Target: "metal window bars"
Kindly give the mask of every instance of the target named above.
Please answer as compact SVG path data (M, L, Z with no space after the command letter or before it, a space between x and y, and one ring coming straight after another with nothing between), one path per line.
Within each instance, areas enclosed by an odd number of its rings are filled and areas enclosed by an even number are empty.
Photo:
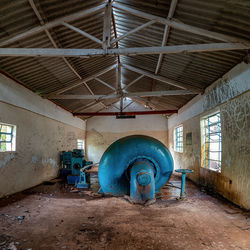
M13 126L2 124L0 124L0 151L8 151L12 149L13 136L13 132L14 130Z
M205 148L205 168L208 168L216 171L221 172L221 168L222 148L222 143L221 124L220 113L218 112L209 116L204 119L204 128Z
M178 152L183 152L183 126L177 126L179 127L175 128L175 150Z

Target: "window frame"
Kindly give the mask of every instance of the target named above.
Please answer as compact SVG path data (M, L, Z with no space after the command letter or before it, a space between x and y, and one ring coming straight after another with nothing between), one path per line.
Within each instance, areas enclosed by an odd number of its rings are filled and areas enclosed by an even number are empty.
M4 123L2 122L0 122L0 153L7 152L12 152L16 151L16 125ZM9 150L5 149L7 150L2 150L1 147L1 143L7 143L5 144L9 143L11 149ZM12 127L11 128L11 132L1 132L2 126ZM1 135L10 135L11 137L11 139L7 141L8 140L5 140L1 141Z
M85 150L85 140L83 139L77 139L77 149L80 149ZM81 142L82 146L81 149L79 146Z
M184 135L183 130L183 124L181 124L177 126L174 129L174 151L179 153L183 153L183 147L184 145L183 138L184 140L183 133ZM182 140L177 140L180 138L182 138ZM178 129L182 128L182 130L181 131ZM182 143L181 144L181 145L178 144ZM180 137L179 135L180 133Z
M201 127L201 167L205 168L218 173L221 173L222 169L222 145L223 141L222 136L222 128L221 115L220 110L216 110L202 117L200 121ZM215 152L213 148L211 151L211 144L214 143L218 143L218 150ZM217 160L215 159L211 159L211 153L218 153ZM210 124L210 119L216 116L217 116L218 121L212 122ZM218 167L216 168L212 167L211 164L212 162L216 162ZM218 127L218 131L212 131L211 127L212 128L214 127L216 126ZM213 136L218 136L218 139L212 139Z

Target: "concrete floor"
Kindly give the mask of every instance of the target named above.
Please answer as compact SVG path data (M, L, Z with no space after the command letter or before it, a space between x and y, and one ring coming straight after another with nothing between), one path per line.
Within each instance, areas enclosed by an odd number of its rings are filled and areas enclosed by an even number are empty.
M122 198L108 197L99 197L90 191L79 193L70 193L69 188L57 183L53 185L41 185L37 187L4 199L0 200L0 249L6 249L8 245L13 249L102 249L220 249L250 249L250 213L241 210L223 199L213 197L205 193L188 181L187 186L187 198L183 201L176 200L174 196L178 195L179 189L168 186L164 187L162 197L158 199L156 203L147 207L136 205L132 205ZM174 185L178 185L179 179L175 177L171 179Z

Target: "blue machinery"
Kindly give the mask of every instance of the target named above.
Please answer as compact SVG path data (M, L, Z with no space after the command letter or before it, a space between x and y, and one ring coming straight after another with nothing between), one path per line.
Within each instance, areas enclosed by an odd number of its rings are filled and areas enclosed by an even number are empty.
M63 167L61 173L62 175L67 176L67 180L68 184L72 184L79 185L79 188L84 186L84 187L88 187L86 181L85 170L91 168L93 162L85 160L84 151L85 150L75 149L73 151L63 152L62 153L62 161Z
M173 159L168 149L159 141L151 137L138 135L121 138L113 143L105 152L102 157L100 162L98 174L101 187L100 192L116 196L125 195L130 195L130 200L135 203L143 203L155 199L155 193L159 192L160 188L168 181L173 171Z
M185 182L186 174L189 173L193 173L193 170L187 169L177 169L174 171L182 174L181 189L180 195L179 199L182 199L184 196L185 186Z

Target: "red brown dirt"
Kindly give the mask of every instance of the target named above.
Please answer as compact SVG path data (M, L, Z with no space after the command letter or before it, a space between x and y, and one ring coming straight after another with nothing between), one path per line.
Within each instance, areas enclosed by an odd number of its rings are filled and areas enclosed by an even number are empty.
M122 198L112 197L94 197L90 191L79 193L70 193L68 188L58 183L54 185L42 185L24 192L0 200L0 250L5 248L13 241L17 249L75 249L154 249L250 249L250 214L222 199L213 197L201 191L187 180L187 198L182 201L176 200L175 196L179 195L179 190L169 186L165 186L161 198L157 199L157 202L149 206L133 205ZM172 179L174 185L178 185L179 179ZM17 216L25 216L23 220L19 217L19 221Z

